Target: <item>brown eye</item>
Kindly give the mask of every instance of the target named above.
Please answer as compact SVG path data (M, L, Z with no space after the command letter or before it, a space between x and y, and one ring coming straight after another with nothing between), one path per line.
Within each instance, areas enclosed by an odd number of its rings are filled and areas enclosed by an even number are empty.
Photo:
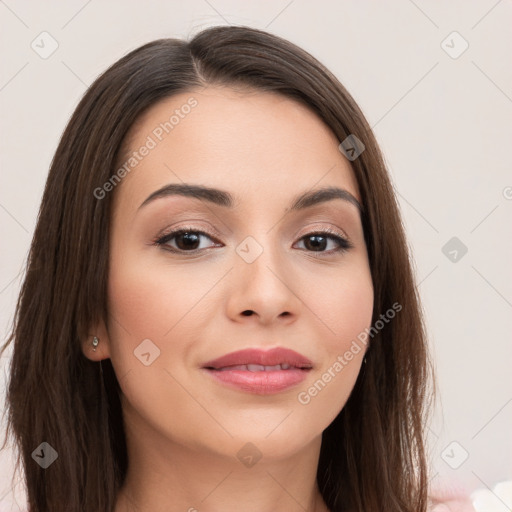
M186 232L175 235L176 243L177 247L181 250L196 250L200 243L200 239L201 235L198 236L196 233L190 232Z
M336 232L329 230L316 232L304 236L299 240L304 241L304 246L307 251L324 253L343 252L348 250L353 247L351 243L348 240L341 236ZM335 247L328 250L326 250L329 244L329 240L334 241Z
M172 252L195 252L203 249L205 247L199 247L203 238L212 240L212 237L208 234L202 231L190 229L183 229L183 228L169 233L156 240L155 244L160 246ZM175 244L171 244L172 240Z
M319 235L309 235L304 238L305 242L305 247L309 250L317 251L321 251L325 250L328 241L327 237Z

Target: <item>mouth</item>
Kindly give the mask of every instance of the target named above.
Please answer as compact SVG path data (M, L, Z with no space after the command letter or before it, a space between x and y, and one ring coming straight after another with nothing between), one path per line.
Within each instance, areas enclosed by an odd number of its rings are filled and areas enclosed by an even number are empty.
M304 356L288 349L276 348L269 351L264 351L257 349L248 349L228 354L206 364L202 367L217 383L246 392L262 395L274 394L288 389L297 385L307 378L308 373L313 367L312 362Z
M293 350L281 347L277 347L266 351L258 348L246 349L230 353L213 360L204 363L203 368L217 370L237 366L244 366L246 371L261 371L288 370L292 368L307 369L313 367L312 361L306 357Z
M307 370L312 368L309 366L300 367L291 365L287 363L281 363L283 364L271 365L250 364L240 365L235 365L222 367L218 368L212 367L205 367L205 369L217 371L230 371L237 370L241 371L260 372L264 371L268 372L273 371L278 371L294 369Z

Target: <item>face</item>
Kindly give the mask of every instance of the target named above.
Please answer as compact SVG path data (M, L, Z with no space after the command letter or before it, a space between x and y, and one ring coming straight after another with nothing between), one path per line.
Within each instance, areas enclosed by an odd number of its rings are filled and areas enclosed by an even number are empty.
M110 357L122 390L123 409L128 429L170 445L186 447L207 454L232 458L249 441L267 458L285 457L316 441L346 403L361 367L365 347L344 358L362 331L370 326L373 306L373 287L357 201L362 201L351 166L338 149L339 141L320 119L302 105L275 93L245 92L211 86L174 96L152 107L137 121L128 137L128 158L136 152L115 190L111 228L109 285L108 290L109 314L96 358ZM221 380L220 370L205 370L205 363L247 348L265 352L278 347L292 350L310 362L309 369L264 369L265 375L256 376L246 367L224 372L231 377ZM301 196L326 188L341 189L329 199L296 202ZM199 198L164 186L186 185L219 190L223 193L199 192ZM288 361L286 353L275 356Z

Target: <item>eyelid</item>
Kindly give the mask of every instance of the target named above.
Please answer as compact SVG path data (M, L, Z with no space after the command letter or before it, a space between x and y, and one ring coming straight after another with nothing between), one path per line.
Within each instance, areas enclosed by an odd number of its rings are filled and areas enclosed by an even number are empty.
M171 234L176 235L177 232L186 231L198 233L206 235L218 242L218 240L222 235L215 231L211 229L199 226L199 225L194 226L189 224L185 224L179 227L174 225L165 228L159 231L155 236L153 241L157 241Z
M312 225L308 225L307 227L300 230L298 232L294 237L299 239L307 235L310 235L318 232L320 233L324 233L326 232L344 239L352 245L352 241L345 231L337 227L328 226Z

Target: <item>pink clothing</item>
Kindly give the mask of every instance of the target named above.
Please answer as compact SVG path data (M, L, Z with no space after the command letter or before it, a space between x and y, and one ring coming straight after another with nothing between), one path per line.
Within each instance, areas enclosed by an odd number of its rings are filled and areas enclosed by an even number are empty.
M429 496L432 501L432 505L428 512L476 512L471 499L469 490L463 486L457 483L444 481L440 483L436 481L432 486Z

